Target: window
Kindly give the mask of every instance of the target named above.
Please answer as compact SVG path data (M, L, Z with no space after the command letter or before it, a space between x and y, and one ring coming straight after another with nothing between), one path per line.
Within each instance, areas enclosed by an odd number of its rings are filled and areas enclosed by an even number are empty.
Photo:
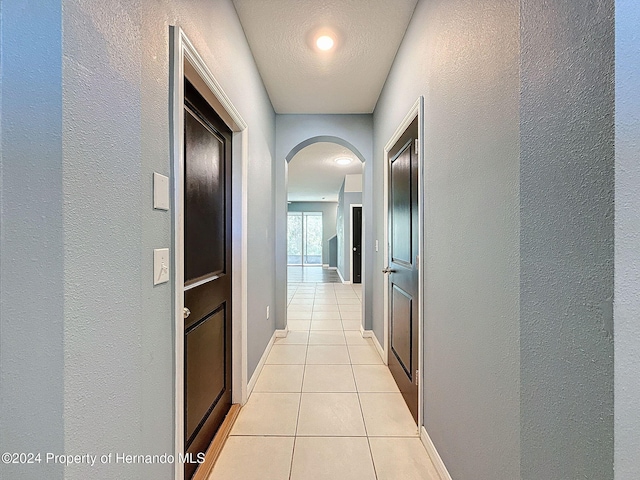
M322 212L288 212L288 242L287 246L288 262L289 265L322 265L323 235Z

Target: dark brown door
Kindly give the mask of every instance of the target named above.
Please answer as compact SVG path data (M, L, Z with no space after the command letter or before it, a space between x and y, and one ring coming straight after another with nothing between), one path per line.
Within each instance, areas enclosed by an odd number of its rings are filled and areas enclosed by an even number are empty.
M415 146L418 135L418 122L417 117L389 152L390 163L389 200L389 268L389 316L390 320L389 339L389 368L416 422L418 417L418 388L417 384L418 366L418 236L418 157Z
M231 227L230 221L231 203L231 132L210 106L191 84L185 80L185 96L184 117L185 121L184 220L184 294L185 316L184 334L185 396L185 452L195 456L206 451L231 406ZM190 478L198 465L197 463L185 463L185 477Z
M352 261L353 263L353 277L352 282L355 284L361 284L362 264L362 207L353 207L352 227L353 243Z

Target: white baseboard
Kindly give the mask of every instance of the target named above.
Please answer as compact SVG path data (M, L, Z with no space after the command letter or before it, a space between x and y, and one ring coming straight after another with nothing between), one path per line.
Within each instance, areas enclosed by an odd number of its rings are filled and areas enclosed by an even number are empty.
M277 329L274 334L276 338L283 338L287 337L288 333L288 326L284 328L286 329Z
M384 349L380 345L373 331L371 330L366 330L361 326L360 332L363 338L371 338L377 351L379 354L384 364L387 365L388 363L387 358L386 360L384 353Z
M337 267L328 267L329 270L333 270L337 271Z
M339 269L336 268L336 271L340 279L342 284L350 284L353 282L344 280L344 279Z
M369 335L373 340L374 345L378 351L379 354L386 366L387 364L388 366L388 360L385 356L384 349L380 344L376 336L373 332L374 331L367 331L371 335Z
M273 334L252 376L247 386L247 400L251 394L264 365L269 354L271 350L277 336L279 330L275 330Z
M444 463L436 449L426 430L424 426L422 426L420 432L420 437L423 444L428 454L438 473L441 480L453 480L449 473Z
M329 268L329 264L322 264L322 266L323 268L327 269Z

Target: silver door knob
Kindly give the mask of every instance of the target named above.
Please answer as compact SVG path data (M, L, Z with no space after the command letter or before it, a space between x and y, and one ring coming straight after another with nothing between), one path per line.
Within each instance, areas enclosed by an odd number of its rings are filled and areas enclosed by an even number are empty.
M184 319L185 319L189 317L191 313L189 309L185 307L184 307L183 311L183 315Z
M397 271L394 269L392 269L388 267L387 267L382 270L382 273L386 274L389 273L394 273Z

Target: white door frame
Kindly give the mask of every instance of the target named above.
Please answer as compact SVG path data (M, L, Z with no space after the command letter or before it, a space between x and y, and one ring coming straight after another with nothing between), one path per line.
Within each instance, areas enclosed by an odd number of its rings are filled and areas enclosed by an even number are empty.
M350 283L354 285L353 260L353 241L354 237L353 232L353 211L354 207L363 207L363 203L359 204L350 204L350 215L349 219L350 233L350 248L349 252L350 272ZM362 215L361 237L364 238L364 215ZM363 273L363 269L362 260L361 261L361 280L364 276ZM364 243L361 238L361 245ZM362 250L361 252L361 259L362 259Z
M248 127L208 68L205 63L181 28L172 26L170 30L170 99L172 218L173 245L172 250L174 322L174 385L175 391L174 420L175 457L184 452L184 321L183 317L184 299L183 289L184 281L184 247L183 243L184 223L183 209L184 205L183 173L184 169L184 82L185 75L206 99L232 131L232 156L233 160L232 175L232 282L232 402L243 405L247 399L247 201ZM183 464L175 461L175 479L182 480L184 476Z
M424 424L423 399L423 390L424 368L423 358L424 352L424 307L423 303L424 289L424 208L425 200L424 177L424 151L422 134L424 130L424 97L420 96L414 104L384 148L384 198L383 202L384 208L384 258L385 266L388 266L389 252L389 220L388 216L389 196L389 152L412 122L418 117L418 216L419 220L418 247L419 254L418 267L418 337L419 353L418 363L419 367L418 382L418 428ZM388 365L389 345L389 275L384 274L383 298L384 338L384 361Z

